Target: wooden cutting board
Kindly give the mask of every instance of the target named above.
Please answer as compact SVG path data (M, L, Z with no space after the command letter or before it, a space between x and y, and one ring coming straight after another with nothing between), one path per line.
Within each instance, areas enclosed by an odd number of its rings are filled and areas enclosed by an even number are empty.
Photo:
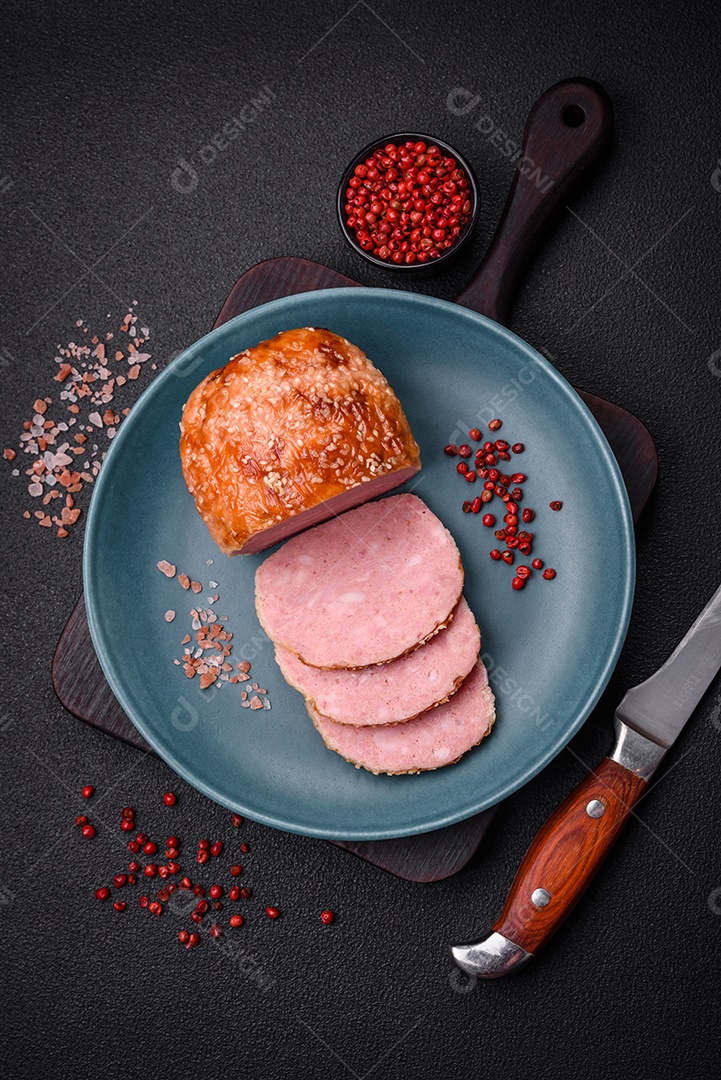
M604 152L611 134L611 106L603 89L583 79L560 83L545 92L530 112L524 134L524 149L554 182L541 193L529 177L516 170L501 221L482 265L456 302L504 322L514 293L544 225L590 165ZM82 595L72 612L56 648L52 670L53 684L60 700L70 713L100 730L148 752L149 748L113 697L93 650ZM343 848L400 877L420 882L438 881L460 871L477 849L495 814L496 807L465 821L421 836L371 842L339 842ZM304 259L289 257L272 259L250 268L233 286L215 322L214 328L243 312L271 300L306 291L361 285L322 265ZM657 472L656 450L647 429L630 412L579 389L579 393L597 419L619 463L628 490L633 516L637 520L653 489ZM580 111L585 118L584 124L566 122L565 117L578 117Z
M150 749L120 707L109 688L94 652L86 619L84 601L82 596L75 607L58 643L53 662L52 677L58 697L69 712L95 727L146 751ZM496 812L493 808L477 816L444 829L414 837L372 842L342 843L338 845L399 876L416 881L434 881L452 875L465 865L477 848ZM267 301L294 293L317 289L357 285L351 280L319 264L295 258L279 258L257 265L245 273L233 287L216 321L217 326L238 314ZM635 521L649 497L655 478L655 453L633 415L592 395L581 394L594 413L618 459L626 484Z

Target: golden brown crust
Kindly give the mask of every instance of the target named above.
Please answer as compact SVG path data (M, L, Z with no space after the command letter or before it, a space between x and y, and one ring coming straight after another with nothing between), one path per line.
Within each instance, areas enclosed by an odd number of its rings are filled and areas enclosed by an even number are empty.
M225 367L212 372L192 392L184 408L181 423L180 455L185 481L214 540L227 555L240 552L252 537L367 482L404 469L420 468L419 451L399 401L383 375L356 346L325 329L305 328L285 331L232 358Z

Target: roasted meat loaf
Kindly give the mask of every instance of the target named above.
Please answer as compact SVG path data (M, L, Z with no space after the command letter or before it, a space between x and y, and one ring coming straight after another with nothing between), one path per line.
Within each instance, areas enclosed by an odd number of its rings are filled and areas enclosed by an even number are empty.
M358 347L326 329L308 328L288 330L237 355L222 368L210 373L192 392L182 413L180 451L184 479L215 542L228 555L259 552L301 531L403 484L421 468L419 451L402 408L387 380Z

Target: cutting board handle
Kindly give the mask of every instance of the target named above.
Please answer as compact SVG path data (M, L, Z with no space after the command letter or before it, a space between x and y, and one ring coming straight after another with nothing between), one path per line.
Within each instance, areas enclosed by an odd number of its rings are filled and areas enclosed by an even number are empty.
M532 108L525 126L522 150L515 160L514 176L500 222L485 258L475 276L457 298L456 302L505 324L512 296L542 229L556 209L562 204L579 178L603 153L611 141L613 121L612 106L609 96L601 86L589 80L579 78L560 82L546 90Z

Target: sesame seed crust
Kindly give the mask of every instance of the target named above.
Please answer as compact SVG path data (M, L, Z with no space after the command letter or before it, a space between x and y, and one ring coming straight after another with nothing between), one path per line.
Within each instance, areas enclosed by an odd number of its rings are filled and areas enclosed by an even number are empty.
M192 392L184 408L181 423L180 455L185 481L215 542L227 554L239 553L252 541L255 552L276 542L273 535L283 523L368 482L386 477L385 490L394 486L391 474L399 472L399 484L420 467L420 454L402 408L387 380L358 347L325 329L304 328L285 331L230 359L226 366L211 373ZM260 545L256 536L264 531L268 534ZM285 538L294 531L286 525L282 531Z

